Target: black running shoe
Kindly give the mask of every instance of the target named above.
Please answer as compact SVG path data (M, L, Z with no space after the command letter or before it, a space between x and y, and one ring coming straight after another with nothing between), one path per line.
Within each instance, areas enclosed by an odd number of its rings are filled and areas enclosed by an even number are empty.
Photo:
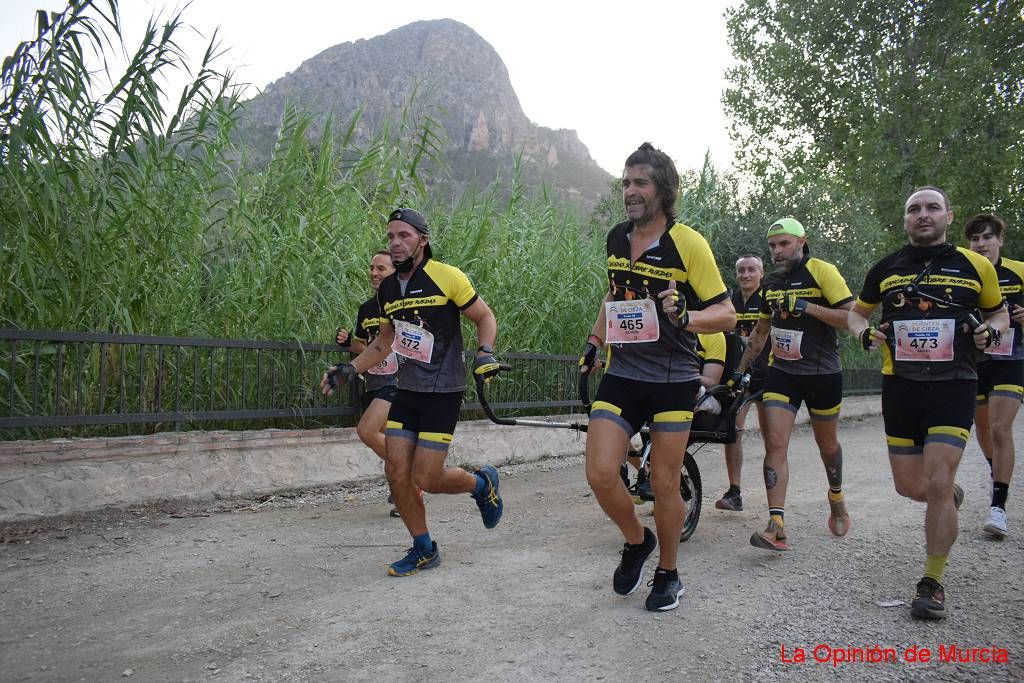
M685 591L676 571L671 573L663 570L657 569L653 579L647 584L654 587L646 600L645 607L648 611L666 611L677 608L679 604L678 599Z
M633 545L625 542L620 563L613 575L613 590L620 595L628 595L634 592L640 587L643 577L643 565L647 559L657 546L657 538L651 529L644 527L644 539L641 544Z
M918 619L944 619L946 615L944 588L941 584L930 577L924 577L917 583L916 594L911 604L911 615Z
M743 507L742 498L740 492L729 488L720 499L716 501L715 506L718 509L732 511L742 511Z

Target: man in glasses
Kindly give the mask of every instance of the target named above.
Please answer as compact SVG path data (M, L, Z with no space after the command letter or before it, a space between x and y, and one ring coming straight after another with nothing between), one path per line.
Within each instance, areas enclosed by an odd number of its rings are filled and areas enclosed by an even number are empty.
M473 373L489 381L500 369L492 353L498 327L494 315L461 270L432 259L429 227L423 215L411 209L401 207L390 214L387 229L390 256L396 272L383 280L377 289L381 316L378 334L352 362L333 367L321 379L322 392L329 395L339 382L347 382L385 360L392 351L404 357L385 430L386 472L396 506L414 542L406 555L388 567L391 576L406 576L440 565L441 555L428 530L425 507L416 487L430 493L468 493L475 497L485 528L495 528L503 513L498 471L489 464L472 473L444 464L462 403L466 376L460 318L465 315L476 327L478 345Z
M610 347L610 362L592 406L586 446L586 477L601 507L626 538L621 560L613 575L613 590L622 596L635 592L642 583L644 562L659 544L662 548L645 609L662 612L677 607L683 588L677 572L677 556L685 508L680 492L680 474L700 381L700 360L696 348L696 334L730 331L735 325L735 313L707 240L692 228L676 221L675 210L679 177L671 158L646 142L627 158L622 177L623 198L627 220L613 227L607 238L607 272L609 287L580 361L581 372L591 372L598 363L598 350L603 345ZM619 474L631 438L647 423L652 441L651 474L657 535L640 523L632 500Z
M770 335L772 359L765 383L763 396L765 420L762 426L766 447L763 471L769 509L769 521L764 531L754 533L749 541L753 547L777 551L789 551L785 523L785 499L789 480L788 449L797 413L802 403L806 403L814 436L826 474L828 486L827 497L830 510L827 525L832 535L845 536L851 524L842 489L843 452L837 434L843 387L836 328L845 328L847 311L853 306L853 296L838 269L832 264L810 256L804 226L794 218L779 218L767 230L767 242L776 269L764 279L759 317L738 368L740 375L753 364Z
M957 512L964 493L953 481L972 426L977 390L976 352L989 348L1006 331L1009 321L993 265L986 257L947 243L947 229L954 219L948 196L939 187L927 186L914 190L905 202L904 225L910 244L878 261L868 272L857 302L848 317L849 330L867 350L882 351L882 410L890 464L897 493L926 504L925 521L926 558L923 578L918 582L911 606L911 616L921 619L939 619L947 616L943 578L949 555L957 535ZM878 327L868 325L870 316L880 304L883 312ZM973 318L975 310L981 311L984 323Z

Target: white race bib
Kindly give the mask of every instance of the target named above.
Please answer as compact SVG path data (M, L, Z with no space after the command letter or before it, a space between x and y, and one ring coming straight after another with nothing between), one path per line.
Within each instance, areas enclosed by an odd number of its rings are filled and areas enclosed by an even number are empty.
M394 352L402 356L427 363L431 361L434 342L434 337L430 332L419 326L399 320L394 320L395 336L392 346Z
M792 361L796 361L802 359L801 346L803 331L799 330L794 330L772 327L771 332L771 336L773 341L772 348L772 353L775 358Z
M1015 329L1011 326L1007 331L1002 334L1000 339L993 342L989 348L985 349L985 353L995 356L1004 356L1008 357L1012 355Z
M955 319L928 319L926 320L904 320L893 323L895 335L895 361L952 361L954 357L954 349Z
M396 353L392 352L382 361L375 366L366 371L368 374L377 375L391 375L396 373L399 367Z
M660 335L660 328L657 314L656 301L652 299L639 299L630 301L614 301L604 302L607 325L605 343L633 343L650 342L658 340Z

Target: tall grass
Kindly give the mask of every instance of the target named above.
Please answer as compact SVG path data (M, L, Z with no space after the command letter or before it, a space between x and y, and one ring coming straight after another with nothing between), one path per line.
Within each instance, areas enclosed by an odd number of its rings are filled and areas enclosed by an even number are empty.
M116 1L72 0L64 13L39 14L37 35L4 61L0 110L0 325L19 328L210 337L328 341L339 324L353 325L356 307L371 294L365 273L371 252L385 246L385 217L397 204L414 205L429 218L436 257L464 269L498 316L500 350L575 352L594 319L604 285L604 234L622 215L621 198L614 189L589 218L553 199L544 189L523 187L516 172L510 195L496 184L447 198L430 194L429 173L443 173L443 127L411 99L401 117L364 142L355 139L359 113L344 123L326 125L321 139L310 142L311 114L290 107L283 114L269 164L255 165L234 134L242 104L231 74L216 67L221 52L215 36L195 65L175 42L184 25L180 14L150 24L136 49L124 47ZM706 163L702 172L684 177L679 216L708 235L728 281L736 254L762 249L761 228L738 203L736 186ZM161 90L170 73L185 71L194 75L176 99ZM129 55L124 70L102 79L93 65L110 63L118 50Z

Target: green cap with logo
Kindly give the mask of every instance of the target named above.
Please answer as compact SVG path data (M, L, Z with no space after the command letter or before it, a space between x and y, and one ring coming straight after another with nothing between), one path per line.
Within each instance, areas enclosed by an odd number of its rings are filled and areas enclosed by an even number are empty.
M802 224L792 217L786 217L775 220L767 232L766 237L771 237L783 234L788 234L796 237L805 238L806 236L805 230Z

